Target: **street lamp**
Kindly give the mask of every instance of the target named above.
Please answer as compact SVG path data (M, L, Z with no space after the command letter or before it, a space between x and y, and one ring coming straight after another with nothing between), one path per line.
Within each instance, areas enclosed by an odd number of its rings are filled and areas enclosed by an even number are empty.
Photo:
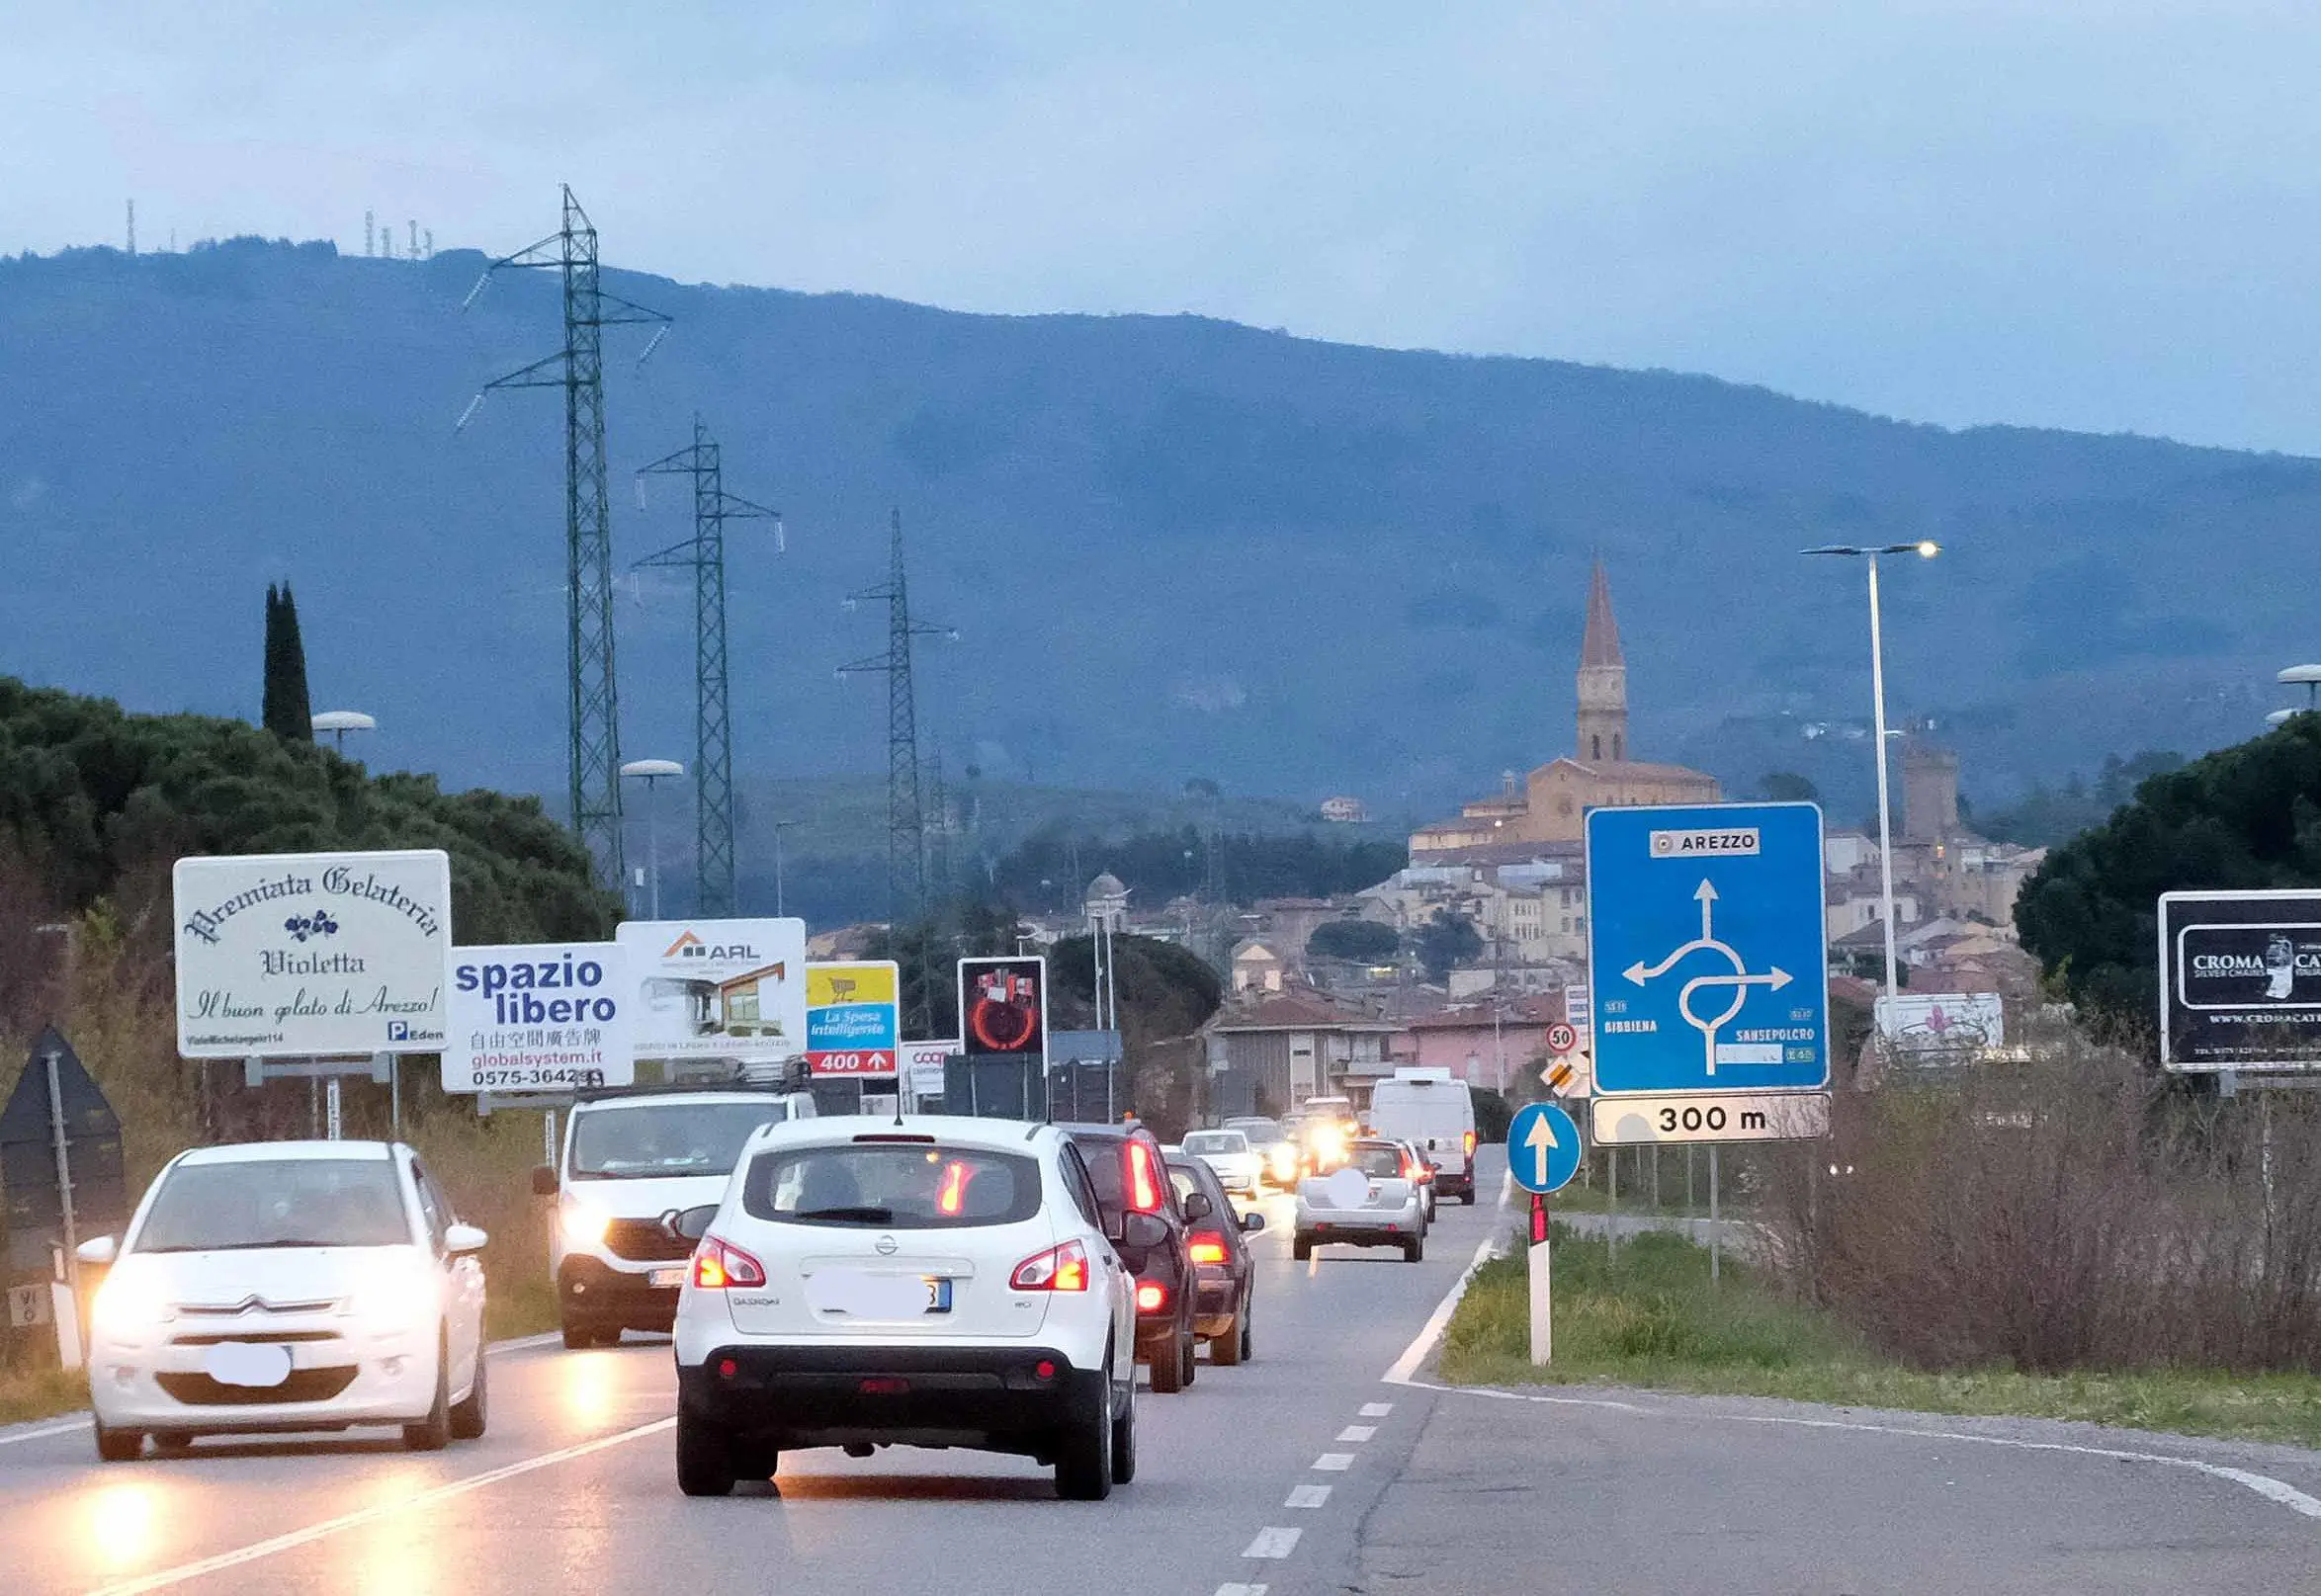
M660 917L659 880L657 849L657 806L654 795L658 780L683 778L685 770L679 762L663 759L642 759L622 763L619 773L622 778L643 781L646 789L645 803L647 842L648 918L657 921Z
M800 824L798 820L779 820L772 823L777 899L776 904L777 917L784 917L784 859L782 833Z
M1880 841L1881 900L1885 968L1885 989L1890 1009L1899 997L1892 867L1889 784L1878 559L1883 554L1915 554L1929 560L1941 551L1937 543L1926 540L1877 546L1824 546L1803 550L1806 554L1865 557L1867 563L1869 616L1873 673L1873 711Z
M376 719L368 714L349 710L337 710L315 714L310 718L311 730L316 734L327 732L334 734L336 750L343 756L345 734L350 731L369 731L377 729Z

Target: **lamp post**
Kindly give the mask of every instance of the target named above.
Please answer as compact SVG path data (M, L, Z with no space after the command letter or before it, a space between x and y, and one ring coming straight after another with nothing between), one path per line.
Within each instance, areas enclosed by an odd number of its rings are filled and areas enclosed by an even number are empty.
M797 820L779 820L772 823L776 882L776 917L784 917L784 872L783 833L799 824Z
M1873 708L1881 872L1881 913L1884 946L1885 989L1890 1011L1899 994L1892 866L1889 783L1878 562L1881 555L1913 553L1930 560L1940 551L1939 545L1930 540L1876 546L1823 546L1803 550L1806 554L1865 557L1866 561L1872 666Z
M685 769L679 762L663 759L642 759L622 763L619 773L622 778L643 781L646 786L645 807L647 835L646 874L648 885L648 918L657 921L660 917L659 879L657 847L657 809L655 790L659 780L682 778Z
M311 730L318 735L325 732L333 733L336 750L343 756L345 735L350 731L369 731L377 729L376 719L369 714L348 710L318 712L310 717Z

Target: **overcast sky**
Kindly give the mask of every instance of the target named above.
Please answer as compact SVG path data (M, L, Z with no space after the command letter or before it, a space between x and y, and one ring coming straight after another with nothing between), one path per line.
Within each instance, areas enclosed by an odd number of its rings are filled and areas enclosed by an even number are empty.
M1055 3L612 4L605 0L74 6L0 0L0 250L117 241L132 195L145 247L231 232L330 238L360 252L364 209L434 229L437 245L512 249L553 228L557 181L572 181L602 229L607 260L684 279L866 292L977 310L1190 310L1331 339L1693 370L1921 420L2026 422L2321 453L2321 7L2129 0L1534 0Z

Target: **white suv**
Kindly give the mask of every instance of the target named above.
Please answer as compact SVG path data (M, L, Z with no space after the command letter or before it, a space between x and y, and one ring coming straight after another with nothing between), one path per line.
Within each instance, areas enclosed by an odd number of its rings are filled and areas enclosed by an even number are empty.
M718 1206L684 1216L677 1227L698 1237L673 1328L679 1388L675 1455L679 1487L689 1495L726 1495L739 1477L769 1478L783 1450L836 1445L859 1457L882 1445L955 1446L1029 1456L1054 1467L1061 1496L1100 1500L1135 1473L1135 1284L1112 1242L1157 1245L1164 1236L1107 1233L1087 1167L1067 1134L1053 1127L967 1117L837 1117L768 1127L751 1137ZM1120 1224L1160 1229L1156 1216L1130 1213Z
M559 1167L543 1166L534 1173L534 1190L560 1198L549 1255L565 1346L575 1348L618 1341L624 1329L666 1330L671 1322L692 1243L665 1228L664 1216L716 1202L748 1136L763 1125L813 1116L814 1100L805 1092L722 1087L638 1089L582 1099L568 1115Z

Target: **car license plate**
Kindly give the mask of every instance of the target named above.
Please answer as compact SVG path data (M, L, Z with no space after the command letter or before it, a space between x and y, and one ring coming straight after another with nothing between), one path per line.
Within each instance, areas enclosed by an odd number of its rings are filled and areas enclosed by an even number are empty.
M677 1288L683 1285L688 1271L684 1266L652 1269L647 1276L647 1284L653 1288Z
M930 1313L948 1313L952 1307L952 1282L949 1278L930 1277L925 1281L928 1288L928 1302L926 1311Z
M274 1343L222 1342L212 1345L205 1359L205 1370L213 1380L221 1385L255 1388L275 1387L284 1384L291 1372L292 1357L288 1347Z

